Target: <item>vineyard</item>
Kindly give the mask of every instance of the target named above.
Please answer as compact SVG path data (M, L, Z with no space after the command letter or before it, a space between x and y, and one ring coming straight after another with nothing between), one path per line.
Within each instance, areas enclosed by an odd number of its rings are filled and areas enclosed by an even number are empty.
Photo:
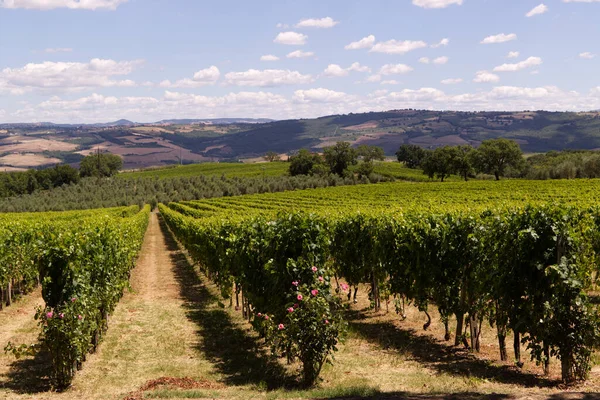
M428 311L435 307L441 317L448 341L454 333L455 345L463 344L476 352L480 349L480 333L484 322L496 327L500 360L508 360L506 338L509 331L513 334L515 363L521 364L521 344L526 344L531 356L548 371L552 356L560 359L563 382L586 379L591 368L591 356L599 341L600 319L588 293L595 288L598 265L600 209L594 206L600 189L597 181L563 181L556 183L513 181L494 185L485 182L419 185L400 183L259 195L176 203L160 206L161 213L172 230L226 297L241 294L243 313L279 355L302 362L304 382L311 384L315 382L323 365L335 350L345 328L340 298L332 293L347 292L361 284L369 285L372 306L377 312L383 303L392 301L401 316L406 303L413 304L428 317L424 330L432 323ZM449 327L450 316L455 318L456 327Z
M107 327L108 317L113 310L127 285L130 270L133 266L148 222L149 206L141 209L136 206L113 209L58 213L20 214L3 214L0 218L0 283L2 304L11 305L14 294L22 295L40 283L42 287L42 295L46 306L38 308L35 316L41 329L39 343L30 346L23 344L19 346L7 345L6 350L18 356L31 355L43 350L48 352L52 360L53 371L51 377L56 388L65 388L71 383L76 371L82 367L88 353L94 351Z

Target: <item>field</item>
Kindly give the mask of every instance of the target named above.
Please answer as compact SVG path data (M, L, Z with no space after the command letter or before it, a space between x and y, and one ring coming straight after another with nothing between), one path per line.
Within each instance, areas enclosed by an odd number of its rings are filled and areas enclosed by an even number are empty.
M19 284L10 305L0 312L0 345L19 351L19 345L35 343L41 329L33 318L36 305L43 306L42 338L54 338L57 348L69 355L68 369L53 369L63 358L43 352L16 359L10 353L0 355L0 398L21 399L262 398L380 398L441 399L454 393L457 398L563 398L562 390L573 391L569 398L585 398L583 393L600 391L599 357L568 346L563 318L569 319L577 332L588 332L595 319L584 310L595 310L595 284L600 180L456 182L400 182L325 188L186 201L160 205L160 214L133 207L48 213L0 214L1 261L14 267L0 270L0 287ZM337 344L333 364L324 364L314 387L304 387L306 362L296 340L307 331L345 339ZM205 164L136 173L122 176L193 176L199 173L235 176L241 167L249 177L284 174L286 163L241 165L233 164ZM566 386L558 354L590 368L588 379ZM38 275L49 276L59 272L67 295L57 302L48 293L58 281L42 279L43 294L34 286ZM520 368L514 365L512 320L521 319ZM500 299L527 299L523 315L504 306ZM100 271L115 282L80 284ZM507 360L499 360L499 331L509 347ZM580 283L554 276L552 267L579 278ZM518 277L504 270L514 264L531 273ZM393 163L382 163L391 175L405 173ZM52 258L52 265L68 266L49 273L42 268ZM531 359L527 344L541 346L536 359ZM62 394L49 390L58 383L70 387ZM86 354L98 330L103 340ZM81 329L82 335L69 336L68 324ZM591 349L587 336L582 335L578 347ZM537 302L549 304L552 314L533 306ZM578 315L562 307L565 301L583 313ZM523 293L508 292L516 283L517 278ZM75 280L59 271L78 271ZM289 295L303 294L303 299L290 302ZM552 265L539 276L538 265ZM270 353L290 356L291 363ZM547 326L536 323L543 313ZM149 225L142 243L141 235L149 218ZM459 307L460 294L465 292L465 303ZM463 329L453 329L463 317ZM555 264L557 251L564 262ZM95 246L96 234L104 247ZM461 285L461 279L479 285ZM465 339L455 343L458 331Z

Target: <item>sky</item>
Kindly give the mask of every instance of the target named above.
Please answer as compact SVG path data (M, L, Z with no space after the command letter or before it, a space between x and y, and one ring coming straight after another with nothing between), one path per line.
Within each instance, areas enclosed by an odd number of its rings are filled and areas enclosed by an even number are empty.
M0 122L31 122L82 123L105 122L123 118L142 123L174 118L311 118L325 115L411 108L472 111L485 110L511 111L526 110L583 111L600 109L600 0L481 0L45 0L0 0Z

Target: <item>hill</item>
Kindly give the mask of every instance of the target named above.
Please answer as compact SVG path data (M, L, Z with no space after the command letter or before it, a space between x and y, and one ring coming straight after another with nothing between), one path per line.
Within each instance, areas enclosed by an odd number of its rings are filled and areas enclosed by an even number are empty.
M317 151L338 141L348 141L354 145L365 144L381 146L388 155L393 155L401 144L409 143L431 148L447 145L466 144L477 146L485 139L503 137L516 140L526 153L537 153L551 150L600 148L600 112L583 112L579 113L535 111L511 112L477 112L433 111L408 109L343 115L332 115L319 118L278 121L244 118L162 120L151 124L140 124L125 120L104 124L89 125L40 123L28 124L0 124L0 169L44 166L61 161L75 163L83 156L97 149L122 155L127 169L174 164L235 160L259 157L268 151L289 154L301 148L308 148Z

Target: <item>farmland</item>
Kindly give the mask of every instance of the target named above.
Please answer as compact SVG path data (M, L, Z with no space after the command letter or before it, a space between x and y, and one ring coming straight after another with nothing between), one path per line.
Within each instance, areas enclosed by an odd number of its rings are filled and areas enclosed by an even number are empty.
M597 356L589 328L596 324L594 300L596 268L599 179L546 181L392 182L161 203L159 215L136 206L84 211L0 214L0 236L6 245L0 255L10 268L0 270L1 288L13 282L13 303L0 312L2 347L10 342L9 353L0 357L0 398L122 398L144 395L162 398L322 398L346 396L363 397L404 394L435 400L438 393L457 393L476 398L495 392L518 396L526 393L541 398L561 391L560 381L588 376L586 383L575 383L574 391L598 391ZM105 259L103 273L116 279L100 285L74 283L67 274L59 301L52 297L55 279L42 279L41 292L36 287L37 276L56 276L42 268L51 259L53 265L68 265L67 270L96 274L99 259ZM306 368L309 358L297 345L308 325L325 324L315 331L330 342L318 354L334 355L333 364ZM578 328L577 342L565 342L569 323ZM81 336L66 336L64 326L81 326ZM505 300L531 298L515 310ZM43 343L57 343L57 350L36 351ZM71 386L62 394L48 392L52 386ZM43 338L33 318L37 304ZM104 242L104 254L94 244L95 236ZM571 367L562 368L560 356L572 361ZM509 272L512 265L520 265L522 275ZM564 310L564 302L571 304L579 313ZM302 382L314 380L317 385L305 389ZM142 245L141 237L149 217L149 226ZM270 355L272 350L295 361ZM547 302L552 312L536 307ZM274 175L281 163L270 163ZM509 292L517 281L520 292ZM519 368L512 363L516 357L523 365ZM172 168L178 173L193 167ZM67 359L51 355L70 354ZM244 179L253 179L254 169Z

